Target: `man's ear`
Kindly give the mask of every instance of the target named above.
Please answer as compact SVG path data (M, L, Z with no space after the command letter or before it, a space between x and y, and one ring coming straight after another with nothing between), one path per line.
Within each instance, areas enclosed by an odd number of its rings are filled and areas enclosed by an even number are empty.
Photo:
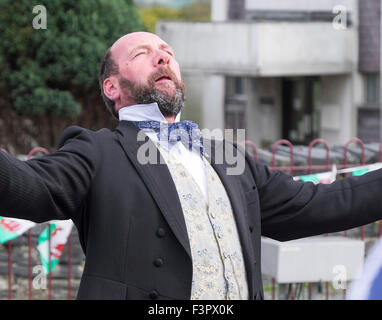
M116 78L112 77L106 78L103 84L104 93L106 96L108 98L114 102L116 102L120 97L120 89L119 84Z

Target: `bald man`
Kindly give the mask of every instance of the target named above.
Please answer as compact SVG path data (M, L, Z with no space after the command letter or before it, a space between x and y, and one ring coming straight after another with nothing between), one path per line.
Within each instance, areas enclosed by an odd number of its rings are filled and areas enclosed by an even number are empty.
M58 150L52 154L23 162L0 152L0 209L1 215L42 222L54 219L72 219L77 228L86 260L77 299L207 299L228 300L263 299L260 260L260 236L264 235L282 241L353 228L382 218L381 202L382 178L381 170L359 177L346 178L329 185L295 182L291 176L278 171L271 172L266 166L255 163L251 157L235 144L225 141L203 139L196 123L179 119L184 103L184 83L172 49L168 44L154 34L138 32L126 35L116 41L106 54L101 64L99 80L102 94L108 110L121 121L115 130L104 129L93 131L74 126L66 129L61 138ZM243 172L233 175L227 173L232 163L228 161L227 152L231 147L237 157L243 158ZM147 151L153 155L152 159L161 161L141 161Z
M157 102L159 109L169 123L173 123L177 115L183 106L184 102L184 85L179 66L175 58L173 49L165 42L157 36L153 34L144 32L136 32L124 36L117 40L108 51L101 65L100 80L101 91L106 104L109 109L117 118L119 110L124 107L134 105L138 103L143 104Z

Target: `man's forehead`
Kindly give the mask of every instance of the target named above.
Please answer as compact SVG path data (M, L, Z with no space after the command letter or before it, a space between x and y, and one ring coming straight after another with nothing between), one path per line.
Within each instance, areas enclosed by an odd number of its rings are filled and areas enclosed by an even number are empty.
M166 42L156 35L151 33L145 32L134 32L126 35L120 38L112 45L111 50L112 54L116 54L118 55L122 52L130 51L139 46L148 45L161 45L170 46Z

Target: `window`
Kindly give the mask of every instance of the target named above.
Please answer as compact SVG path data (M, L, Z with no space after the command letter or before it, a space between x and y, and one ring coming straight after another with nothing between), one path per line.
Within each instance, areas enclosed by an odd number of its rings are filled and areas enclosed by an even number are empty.
M244 79L241 77L235 77L234 80L234 95L243 95L245 94L244 85Z
M226 86L225 109L225 128L230 129L246 129L246 105L247 101L246 90L246 79L243 77L232 77L230 76L226 78Z
M243 77L227 77L226 98L230 100L245 100L246 98L246 79Z
M225 128L228 129L244 129L246 128L246 124L245 107L244 105L227 105L225 109Z
M366 92L365 91L367 105L377 105L379 102L379 78L378 74L366 74L365 78L365 82Z

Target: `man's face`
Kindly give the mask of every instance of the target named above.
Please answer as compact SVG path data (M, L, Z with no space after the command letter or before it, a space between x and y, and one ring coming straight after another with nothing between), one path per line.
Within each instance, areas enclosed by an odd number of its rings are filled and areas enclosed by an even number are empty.
M119 67L118 83L120 92L121 106L142 103L146 103L157 102L160 109L165 116L178 113L183 105L184 101L184 85L180 70L179 65L175 59L173 50L170 46L157 36L151 33L137 32L125 36L119 39L111 48L112 57Z

